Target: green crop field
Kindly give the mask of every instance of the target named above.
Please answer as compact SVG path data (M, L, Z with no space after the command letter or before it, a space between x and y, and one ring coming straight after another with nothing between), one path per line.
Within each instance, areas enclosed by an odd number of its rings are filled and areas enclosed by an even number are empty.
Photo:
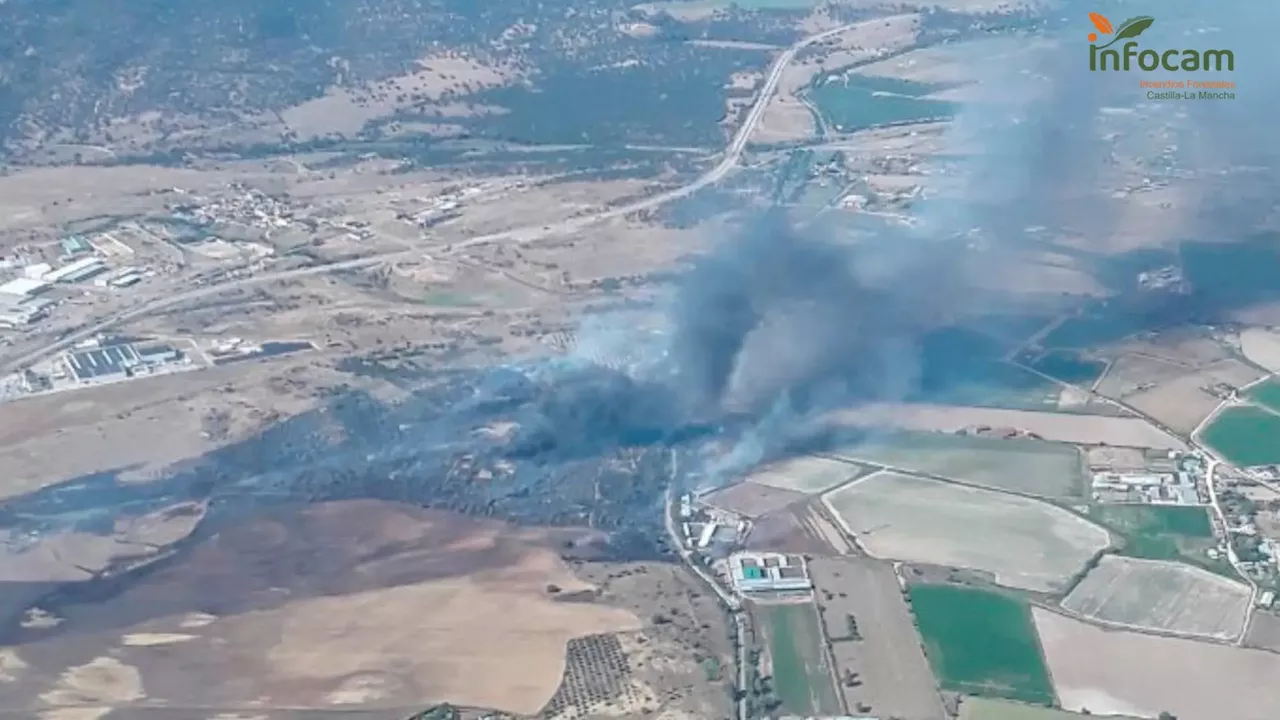
M1201 440L1214 448L1233 464L1245 467L1263 465L1280 464L1280 415L1257 407L1231 407L1220 414L1201 434Z
M1280 412L1280 381L1272 379L1252 387L1247 394L1254 403L1264 406L1269 409Z
M1124 504L1091 506L1088 517L1123 537L1123 546L1118 553L1128 557L1156 560L1183 561L1232 578L1238 577L1226 559L1211 559L1207 552L1217 545L1208 508L1196 506L1167 506Z
M966 587L939 585L920 585L910 588L910 601L923 639L930 664L943 687L956 692L1017 700L1046 705L1054 703L1054 693L1029 608L1023 601L1002 594Z
M763 620L762 629L766 637L772 669L773 687L784 711L801 716L841 714L842 707L835 688L815 607L811 604L760 605L758 616Z
M1207 508L1194 506L1147 505L1124 504L1120 505L1097 505L1090 512L1090 517L1127 535L1177 535L1190 537L1213 538L1213 529Z

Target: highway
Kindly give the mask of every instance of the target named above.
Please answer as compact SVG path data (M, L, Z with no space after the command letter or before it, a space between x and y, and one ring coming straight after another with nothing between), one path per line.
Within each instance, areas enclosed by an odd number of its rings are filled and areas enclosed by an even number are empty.
M453 244L451 252L502 242L531 243L551 236L575 232L591 225L653 208L690 195L719 181L736 167L751 137L761 120L785 69L802 49L853 28L858 23L850 23L801 39L781 53L771 65L763 85L745 120L726 147L721 160L717 165L688 184L626 204L543 226L516 228L477 237ZM0 361L0 371L8 372L28 366L94 335L129 321L194 300L215 296L221 293L284 280L345 270L359 269L423 255L422 249L411 248L289 270L269 272L153 299L83 326L55 341L19 356Z

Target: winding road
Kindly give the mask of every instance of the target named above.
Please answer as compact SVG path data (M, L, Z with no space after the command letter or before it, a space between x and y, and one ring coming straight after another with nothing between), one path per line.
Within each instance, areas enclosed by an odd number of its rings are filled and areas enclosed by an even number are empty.
M472 238L452 245L451 253L501 242L530 243L555 235L571 233L597 223L651 209L690 195L721 180L737 166L756 128L759 124L786 68L801 50L846 31L859 23L849 23L801 39L782 52L770 66L764 82L743 123L726 147L717 165L689 183L633 202L561 221L550 225L516 228ZM57 340L18 356L0 360L0 371L8 372L28 366L94 335L124 323L188 302L252 286L345 270L355 270L424 255L422 248L399 250L294 269L262 273L254 276L197 288L176 294L155 298L78 328Z

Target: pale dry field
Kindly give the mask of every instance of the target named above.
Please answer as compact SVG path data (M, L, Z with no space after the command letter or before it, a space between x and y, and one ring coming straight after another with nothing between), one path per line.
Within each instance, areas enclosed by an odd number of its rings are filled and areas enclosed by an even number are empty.
M1268 612L1264 611L1258 611L1253 614L1248 632L1245 639L1246 644L1252 647L1268 650L1280 654L1280 615L1275 611Z
M14 497L94 473L118 471L122 481L143 481L153 478L171 464L202 455L318 405L316 389L351 381L353 377L319 367L291 365L289 359L265 365L233 365L152 377L19 400L3 404L4 421L0 429L0 499ZM227 418L228 435L220 439L205 435L206 418L216 413Z
M946 477L979 486L1049 497L1078 497L1083 496L1085 483L1079 452L1073 447L1020 438L1007 440L989 437L965 436L940 433L907 433L868 441L831 453L839 457L915 472Z
M40 711L91 704L120 708L136 703L185 707L398 708L449 702L525 715L538 713L560 686L568 640L588 635L639 630L643 624L631 610L590 601L562 602L555 597L594 590L571 573L545 534L382 502L357 501L324 504L231 527L106 602L61 608L65 621L21 645L0 651L9 682L1 708ZM60 667L58 658L83 658ZM218 609L193 615L194 606Z
M1280 654L1192 640L1103 629L1036 606L1033 615L1053 681L1063 708L1076 711L1087 709L1095 715L1124 714L1153 718L1166 710L1181 720L1274 720L1280 699Z
M1030 705L1004 700L975 697L965 697L961 704L958 720L1085 720L1087 716L1063 710ZM1108 720L1138 720L1129 716L1107 715Z
M825 495L823 500L868 553L874 557L971 569L991 573L998 584L1047 593L1062 589L1093 555L1110 545L1108 532L1060 508L1018 496L886 472L878 473Z
M1198 368L1231 358L1230 354L1223 344L1197 330L1172 330L1147 339L1129 339L1118 350L1122 352L1138 353Z
M868 703L882 716L921 720L941 720L945 715L934 679L918 636L913 619L891 564L862 558L819 558L808 564L817 591L815 597L829 637L847 634L846 614L857 617L862 640L833 642L831 648L839 673L851 672L860 673L863 684L857 687L840 686L847 705L853 708L859 702Z
M1119 470L1140 471L1146 468L1148 463L1143 449L1131 447L1096 446L1086 449L1086 461L1090 468L1105 468Z
M1237 387L1242 387L1253 383L1267 375L1267 373L1239 360L1232 358L1228 358L1211 363L1201 368L1201 372L1213 378L1217 381Z
M780 510L790 505L804 501L807 496L802 493L747 481L740 482L702 497L701 500L713 506L748 517L753 518Z
M1105 397L1120 399L1140 389L1146 389L1177 378L1187 374L1193 369L1185 365L1151 357L1125 354L1115 359L1110 365L1105 375L1097 384L1096 391Z
M852 463L826 458L806 456L788 459L765 466L751 473L745 480L757 484L805 494L819 493L841 484L863 473L865 469Z
M1249 328L1241 333L1240 338L1241 349L1245 356L1252 362L1272 372L1280 372L1280 333L1260 328Z
M1240 636L1251 599L1250 587L1202 569L1183 564L1108 555L1082 580L1062 602L1063 608L1090 618L1136 628L1230 640Z
M1222 401L1200 389L1214 384L1214 379L1204 374L1194 373L1163 382L1156 387L1127 395L1124 402L1179 432L1187 435L1215 410Z
M472 91L505 85L521 77L518 68L489 65L472 58L454 55L439 55L423 58L414 72L388 79L367 87L332 86L323 96L281 111L279 115L285 127L303 139L334 134L348 135L359 131L367 122L417 104L436 104L446 92L468 88ZM437 107L443 117L441 124L447 125L449 117L463 117L474 114L502 112L501 108L475 108L446 103Z
M1173 449L1181 449L1185 446L1178 440L1139 418L1115 417L995 408L944 406L924 404L876 404L831 414L833 422L856 426L873 427L894 427L906 430L953 432L978 425L1017 428L1034 434L1045 440L1076 444L1106 444Z

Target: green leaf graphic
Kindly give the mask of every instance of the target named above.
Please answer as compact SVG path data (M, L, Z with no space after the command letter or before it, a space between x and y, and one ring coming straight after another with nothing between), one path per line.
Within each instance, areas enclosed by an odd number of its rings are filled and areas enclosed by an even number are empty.
M1140 35L1153 24L1155 18L1147 16L1141 16L1127 21L1117 30L1116 39L1129 39L1138 37Z
M1103 49L1121 40L1137 38L1154 23L1154 18L1149 16L1138 16L1127 20L1118 27L1112 40L1098 49Z

